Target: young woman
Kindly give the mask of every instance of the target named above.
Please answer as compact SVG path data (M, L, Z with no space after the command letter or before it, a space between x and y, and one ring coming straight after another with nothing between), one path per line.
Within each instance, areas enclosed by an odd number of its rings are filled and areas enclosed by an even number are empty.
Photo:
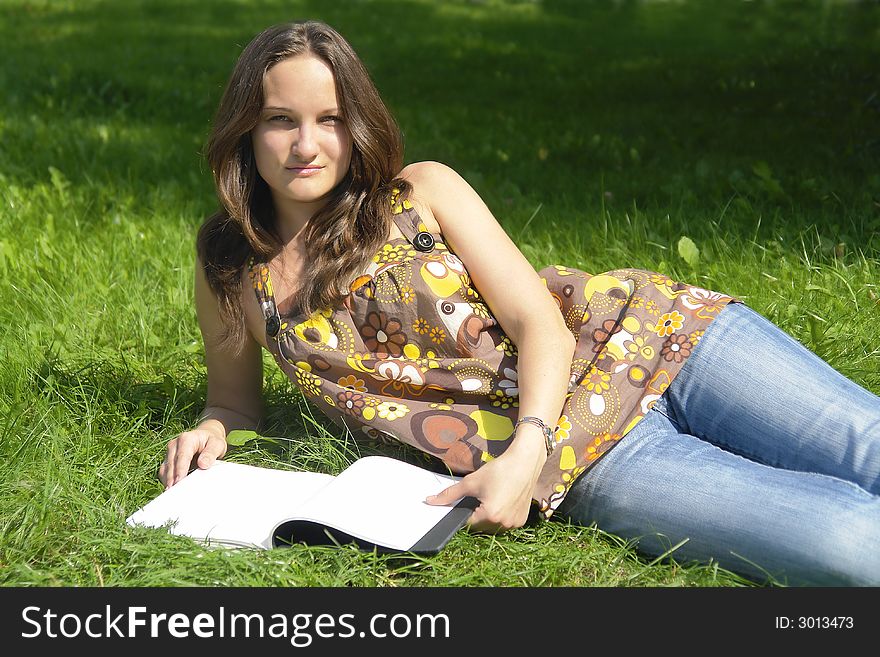
M660 554L677 545L676 558L708 560L753 577L771 576L796 584L880 584L880 399L839 374L753 311L729 296L672 281L661 274L625 269L594 276L560 266L535 272L472 188L454 170L433 161L403 166L399 131L358 58L340 34L323 23L307 22L269 27L247 46L235 67L215 119L207 151L221 206L198 232L195 297L208 368L208 399L200 424L171 441L158 475L169 488L195 466L206 468L226 453L228 431L260 425L263 347L311 401L347 428L404 441L438 457L464 478L428 502L447 505L468 494L481 501L469 524L476 530L501 531L523 525L534 506L546 519L555 514L636 540L646 553Z

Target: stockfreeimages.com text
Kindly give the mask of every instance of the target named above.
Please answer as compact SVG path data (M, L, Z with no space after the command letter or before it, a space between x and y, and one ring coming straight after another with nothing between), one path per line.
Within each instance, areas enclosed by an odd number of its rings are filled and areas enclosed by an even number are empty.
M450 622L447 614L373 614L359 631L356 614L327 614L299 613L295 614L229 613L222 605L213 613L199 613L193 616L183 613L149 613L145 606L124 607L124 611L115 611L107 604L102 613L92 613L84 616L76 613L59 614L36 606L25 607L22 611L22 619L29 628L21 634L22 638L65 638L86 637L99 639L108 638L141 638L145 637L200 638L267 638L289 639L290 644L296 647L308 647L315 638L403 638L407 637L428 638L450 638Z

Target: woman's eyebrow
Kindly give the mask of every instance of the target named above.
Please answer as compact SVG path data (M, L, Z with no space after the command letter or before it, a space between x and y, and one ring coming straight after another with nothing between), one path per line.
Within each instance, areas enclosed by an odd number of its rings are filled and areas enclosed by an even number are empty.
M293 110L287 107L279 106L265 106L262 111L280 111L289 113L293 113ZM327 109L317 113L319 114L339 114L340 110L337 106L329 109Z

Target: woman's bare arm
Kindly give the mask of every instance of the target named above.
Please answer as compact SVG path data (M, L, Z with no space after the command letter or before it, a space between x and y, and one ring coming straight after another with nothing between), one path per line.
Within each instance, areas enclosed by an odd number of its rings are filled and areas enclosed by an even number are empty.
M405 168L403 175L412 181L416 198L429 207L446 240L465 265L475 286L506 333L518 347L519 416L536 416L552 428L558 421L567 392L575 340L551 296L535 270L504 231L480 197L455 171L439 163L423 162ZM515 439L504 453L430 501L444 505L466 495L476 495L482 504L470 521L475 529L497 531L522 525L527 520L533 488L546 458L545 442L539 428L531 424L522 424L517 430Z
M260 346L247 330L237 351L219 347L223 326L218 302L207 281L201 263L197 261L195 276L195 296L197 316L204 345L207 370L207 395L205 408L196 427L179 435L169 442L165 459L159 469L159 477L167 489L184 478L193 467L208 468L217 459L225 455L227 448L226 436L234 429L257 429L262 417L262 363Z

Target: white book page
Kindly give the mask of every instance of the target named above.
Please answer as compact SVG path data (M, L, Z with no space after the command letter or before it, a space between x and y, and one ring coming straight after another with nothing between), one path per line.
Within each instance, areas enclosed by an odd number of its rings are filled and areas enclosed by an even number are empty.
M296 512L299 504L316 493L334 479L330 474L276 470L218 460L213 466L205 470L196 470L133 514L125 521L130 525L141 524L151 527L161 527L170 522L176 523L170 530L172 534L188 536L203 541L267 548L271 548L272 530L280 520Z
M454 506L431 506L424 501L426 497L440 492L458 481L457 477L441 475L393 458L371 455L358 460L299 508L294 518L319 522L376 544L404 551L409 549L452 510Z

